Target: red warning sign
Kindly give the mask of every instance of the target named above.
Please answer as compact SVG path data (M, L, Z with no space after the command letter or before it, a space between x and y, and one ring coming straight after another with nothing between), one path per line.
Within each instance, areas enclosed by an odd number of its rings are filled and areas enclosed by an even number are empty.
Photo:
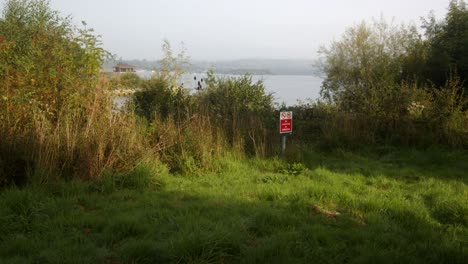
M280 112L280 132L281 134L292 133L292 112L290 111L288 112Z

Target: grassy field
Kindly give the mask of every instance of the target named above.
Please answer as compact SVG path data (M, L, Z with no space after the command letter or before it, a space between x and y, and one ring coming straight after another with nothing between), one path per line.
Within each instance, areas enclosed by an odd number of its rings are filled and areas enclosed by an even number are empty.
M217 172L206 173L202 176L172 175L161 165L143 163L130 175L106 177L97 182L61 182L0 190L0 263L465 263L468 258L468 154L436 151L427 152L383 150L359 154L343 151L323 153L309 151L302 154L303 163L291 164L275 159L266 160L226 157L217 162Z

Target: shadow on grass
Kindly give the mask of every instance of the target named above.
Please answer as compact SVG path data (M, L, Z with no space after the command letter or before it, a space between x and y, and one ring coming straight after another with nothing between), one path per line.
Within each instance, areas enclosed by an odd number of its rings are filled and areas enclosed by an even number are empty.
M465 246L456 232L456 226L440 227L406 208L398 209L372 210L367 214L360 217L344 209L339 216L331 217L315 209L313 205L299 196L281 196L271 192L260 192L241 200L228 196L209 196L180 191L127 189L123 188L102 192L79 183L75 185L69 184L59 187L64 189L53 194L48 190L33 188L7 190L0 194L0 262L5 263L462 263L468 256Z
M300 158L307 167L313 170L319 167L325 167L332 171L349 174L360 174L366 176L386 176L394 179L403 180L409 182L416 182L422 179L427 179L431 178L468 184L468 152L464 151L435 151L399 150L383 148L369 151L354 152L341 150L337 150L330 152L317 152L305 150Z

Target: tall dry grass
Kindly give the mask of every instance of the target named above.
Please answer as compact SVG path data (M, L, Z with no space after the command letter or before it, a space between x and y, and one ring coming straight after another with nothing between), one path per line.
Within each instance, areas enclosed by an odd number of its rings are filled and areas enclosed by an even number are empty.
M65 177L76 177L84 179L92 179L101 176L104 172L109 170L114 171L131 169L148 150L147 141L144 136L144 128L139 122L137 117L130 113L124 115L113 112L111 100L104 86L100 86L82 108L61 111L57 120L52 120L45 114L40 111L33 111L27 112L29 122L9 128L5 122L0 125L0 132L2 140L0 144L0 162L2 166L0 182L4 184L25 182L27 178L33 181L45 182L54 179ZM14 118L17 113L13 112L4 112L3 115Z
M213 124L208 116L201 113L196 113L182 120L177 118L172 115L167 118L161 118L157 114L151 124L151 131L150 135L152 148L158 155L163 162L174 172L179 172L187 174L197 174L212 169L214 165L214 161L228 151L228 147L224 131Z

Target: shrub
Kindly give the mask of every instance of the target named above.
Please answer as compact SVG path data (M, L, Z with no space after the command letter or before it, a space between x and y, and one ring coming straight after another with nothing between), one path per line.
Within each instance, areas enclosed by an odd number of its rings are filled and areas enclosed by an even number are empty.
M154 150L158 152L161 160L168 165L172 172L181 172L187 175L198 175L201 173L214 168L216 158L220 156L227 150L223 131L212 125L208 116L200 114L197 114L182 122L178 122L171 116L165 119L156 117L151 124L151 132L149 136Z
M73 26L70 19L61 17L57 12L50 9L46 0L11 0L6 2L3 15L0 19L0 82L2 86L0 93L0 101L1 107L0 118L7 127L26 127L31 122L33 115L39 113L52 120L57 120L62 110L81 108L92 93L92 89L97 84L100 65L107 54L100 46L99 39L92 34L92 29L78 29Z
M144 143L136 119L131 115L124 116L116 115L112 112L110 99L106 92L107 86L106 81L99 76L100 65L107 53L100 46L100 42L85 25L84 29L75 28L68 18L63 18L48 6L48 0L11 0L6 2L3 15L0 20L0 99L0 164L9 164L0 170L0 185L13 183L23 184L28 176L40 182L64 176L73 176L83 178L92 178L99 177L103 171L112 170L130 169L136 161Z
M273 108L273 98L272 94L266 92L264 85L261 81L254 83L251 76L246 75L238 78L230 77L227 78L217 77L211 72L208 76L207 81L207 88L200 96L199 107L208 112L210 117L214 124L223 129L230 145L241 151L252 154L263 155L267 154L271 133L276 130L276 123Z
M421 39L414 27L396 27L383 21L370 24L364 23L348 29L341 40L333 42L329 48L323 48L322 52L325 56L321 67L326 76L321 93L326 102L312 105L306 109L297 108L306 113L314 113L321 131L322 144L333 146L390 145L426 147L436 144L458 147L466 146L468 138L466 99L463 94L463 83L459 77L451 77L444 86L437 87L422 79L424 70L418 69L425 61L425 52L428 44Z
M141 157L147 152L143 130L133 115L119 115L113 114L105 93L99 98L97 93L97 98L90 104L85 112L71 112L62 115L55 125L45 118L36 117L34 127L31 131L27 131L29 138L20 148L25 153L29 153L25 156L30 162L33 169L35 180L46 181L51 178L66 177L76 177L84 179L90 179L99 177L106 171L131 170Z
M128 73L123 73L113 76L110 80L110 84L112 88L140 88L143 84L143 80L135 73L130 73L132 72Z
M155 76L149 80L144 82L142 90L134 93L133 100L135 106L135 110L138 115L145 117L148 121L152 121L157 116L165 119L172 115L184 120L190 112L191 106L192 105L191 98L187 90L180 88L172 89L168 81L163 78Z

